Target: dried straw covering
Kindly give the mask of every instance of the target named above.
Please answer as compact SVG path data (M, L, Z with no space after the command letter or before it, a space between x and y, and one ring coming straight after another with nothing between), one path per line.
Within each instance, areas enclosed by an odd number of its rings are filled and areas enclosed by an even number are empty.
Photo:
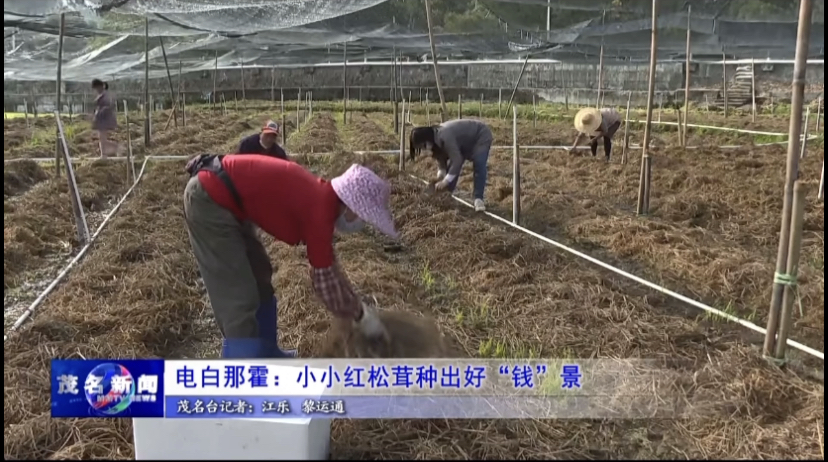
M393 207L405 245L403 253L384 253L381 238L370 232L339 239L336 247L350 278L363 293L374 295L383 309L435 320L462 357L552 357L681 358L691 363L687 396L708 401L713 414L679 420L625 421L337 421L334 426L332 450L335 458L365 459L736 458L822 458L823 387L767 365L741 338L741 331L730 325L706 326L681 314L666 298L643 292L622 280L479 217L444 196L425 195L421 184L397 173L384 158L372 157L364 161L394 184ZM130 423L110 420L49 420L49 360L54 357L198 357L217 355L218 336L202 293L182 222L179 192L187 179L162 163L150 170L144 184L113 222L97 248L45 304L23 335L15 336L5 345L4 454L7 459L132 458ZM304 250L265 241L278 270L274 279L280 299L280 334L283 347L298 346L302 356L318 355L328 340L329 318L312 293ZM327 177L344 171L355 159L346 155L330 159L300 159ZM560 176L547 179L550 188L562 181Z

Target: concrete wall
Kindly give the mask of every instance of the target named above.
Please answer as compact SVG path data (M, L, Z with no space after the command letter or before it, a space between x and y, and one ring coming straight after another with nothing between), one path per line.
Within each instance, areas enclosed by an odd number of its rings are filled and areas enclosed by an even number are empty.
M342 67L317 67L297 69L245 69L243 86L241 70L219 71L216 83L219 92L229 101L242 97L242 88L247 99L278 99L283 88L286 100L295 100L300 91L312 90L316 100L341 99L343 95ZM533 94L550 101L583 105L595 104L599 77L598 64L532 64L527 67L517 98L519 102L531 102ZM504 100L508 98L522 68L520 64L493 65L444 65L439 69L447 100L456 101L461 94L465 100L479 101L481 96L487 101L497 101L502 91ZM606 64L604 77L605 105L626 106L629 91L633 93L633 106L645 106L648 77L648 64ZM392 81L391 66L348 66L348 81L351 99L372 100L390 100ZM4 81L4 106L9 110L22 108L24 99L30 104L35 99L40 112L54 110L55 82L30 82ZM793 64L778 64L768 67L756 64L757 83L760 93L774 93L777 102L789 98L793 70ZM404 65L401 78L405 96L411 95L415 99L425 98L427 93L433 102L437 97L433 68L428 65ZM723 69L721 64L694 63L692 70L692 99L698 101L713 97L721 90ZM657 66L656 90L666 103L683 101L684 63L664 63ZM190 102L207 102L213 89L214 72L204 71L184 75L184 88ZM118 97L136 105L143 96L143 80L122 80L110 83ZM74 101L76 111L84 110L80 102L91 98L87 83L69 82L64 85L65 103ZM814 98L823 91L824 65L808 66L807 75L809 97ZM150 91L155 101L170 107L169 83L165 78L150 80ZM728 76L735 75L736 65L727 65ZM174 85L177 89L178 81L174 75Z

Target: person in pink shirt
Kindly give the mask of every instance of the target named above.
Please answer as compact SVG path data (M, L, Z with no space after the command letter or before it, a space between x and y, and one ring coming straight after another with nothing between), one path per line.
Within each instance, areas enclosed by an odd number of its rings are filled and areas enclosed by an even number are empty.
M580 110L576 116L574 124L578 134L570 152L576 148L585 138L589 138L589 143L593 157L597 156L598 142L603 139L604 150L607 162L611 161L612 140L621 125L621 116L615 109L607 108L601 110L590 108Z

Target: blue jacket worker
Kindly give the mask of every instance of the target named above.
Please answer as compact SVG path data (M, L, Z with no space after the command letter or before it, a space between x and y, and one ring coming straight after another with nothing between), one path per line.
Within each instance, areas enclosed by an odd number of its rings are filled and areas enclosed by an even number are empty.
M487 179L489 154L493 141L493 135L491 129L482 121L467 119L450 121L437 126L429 127L418 127L413 130L410 136L410 155L413 162L417 153L423 149L431 151L433 158L438 162L438 174L433 186L438 190L447 190L453 193L456 188L463 165L467 161L472 161L474 176L473 190L475 210L479 212L486 211L484 196Z
M259 134L255 134L242 139L238 150L238 154L258 154L281 159L288 160L287 154L277 141L281 133L281 129L279 125L271 120L264 126Z

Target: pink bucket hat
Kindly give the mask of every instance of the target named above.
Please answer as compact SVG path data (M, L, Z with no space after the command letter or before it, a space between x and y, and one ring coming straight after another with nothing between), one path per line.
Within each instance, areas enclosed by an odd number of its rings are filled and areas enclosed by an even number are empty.
M398 238L390 209L390 196L391 186L369 169L355 163L342 175L332 180L331 184L336 194L344 204L363 220L377 229L384 234L394 239Z

